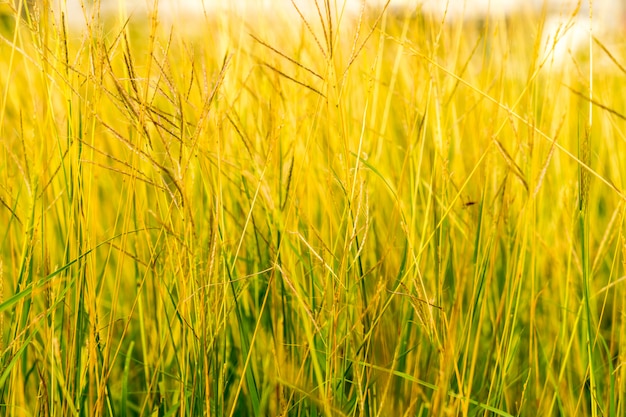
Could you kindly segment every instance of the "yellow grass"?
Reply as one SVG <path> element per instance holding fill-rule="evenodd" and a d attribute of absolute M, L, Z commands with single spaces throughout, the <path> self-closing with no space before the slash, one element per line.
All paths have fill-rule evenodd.
<path fill-rule="evenodd" d="M 384 9 L 366 9 L 361 16 L 342 16 L 331 2 L 320 2 L 320 15 L 198 16 L 194 27 L 180 19 L 161 19 L 156 15 L 95 17 L 87 28 L 73 29 L 42 9 L 3 5 L 0 51 L 0 243 L 0 414 L 13 416 L 120 415 L 364 415 L 501 415 L 623 415 L 626 411 L 624 354 L 626 347 L 624 210 L 626 101 L 623 94 L 625 51 L 592 40 L 590 51 L 573 52 L 567 65 L 550 63 L 541 51 L 541 21 L 518 15 L 506 21 L 440 23 L 416 14 L 396 15 Z"/>

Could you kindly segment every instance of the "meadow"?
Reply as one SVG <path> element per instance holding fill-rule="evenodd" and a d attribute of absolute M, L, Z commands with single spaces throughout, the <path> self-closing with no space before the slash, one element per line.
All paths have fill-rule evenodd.
<path fill-rule="evenodd" d="M 64 16 L 41 5 L 0 3 L 0 348 L 0 415 L 13 416 L 620 416 L 626 415 L 626 237 L 624 233 L 626 169 L 626 46 L 589 38 L 584 49 L 568 51 L 567 63 L 553 61 L 542 52 L 543 17 L 525 14 L 448 22 L 379 6 L 348 16 L 337 1 L 320 1 L 312 13 L 276 10 L 270 14 L 200 13 L 194 22 L 158 15 L 92 14 L 82 30 L 72 30 Z"/>

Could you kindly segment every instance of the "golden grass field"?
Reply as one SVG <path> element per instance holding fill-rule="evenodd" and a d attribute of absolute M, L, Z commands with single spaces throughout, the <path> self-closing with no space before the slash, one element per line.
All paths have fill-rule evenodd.
<path fill-rule="evenodd" d="M 626 415 L 626 240 L 624 223 L 626 190 L 626 49 L 592 40 L 565 63 L 543 59 L 540 20 L 524 16 L 449 23 L 378 8 L 347 18 L 329 1 L 320 3 L 320 14 L 202 15 L 193 24 L 181 19 L 159 19 L 158 14 L 95 16 L 83 30 L 73 30 L 44 8 L 0 4 L 0 285 L 0 416 L 621 416 Z"/>

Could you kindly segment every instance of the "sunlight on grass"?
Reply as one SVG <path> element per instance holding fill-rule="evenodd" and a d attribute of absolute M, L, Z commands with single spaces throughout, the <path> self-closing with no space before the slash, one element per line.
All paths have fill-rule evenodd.
<path fill-rule="evenodd" d="M 0 5 L 0 223 L 0 414 L 12 416 L 121 415 L 257 416 L 516 415 L 617 416 L 625 414 L 625 261 L 626 103 L 622 91 L 626 51 L 595 38 L 584 51 L 571 51 L 567 65 L 556 64 L 542 53 L 542 20 L 521 13 L 502 19 L 443 21 L 379 6 L 349 13 L 329 0 L 313 10 L 277 10 L 274 14 L 202 13 L 191 23 L 173 16 L 92 13 L 82 29 L 69 27 L 63 14 L 24 3 Z"/>

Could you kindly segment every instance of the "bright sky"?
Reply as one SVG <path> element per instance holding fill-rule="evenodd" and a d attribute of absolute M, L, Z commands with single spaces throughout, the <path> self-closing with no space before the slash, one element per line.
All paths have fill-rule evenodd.
<path fill-rule="evenodd" d="M 571 16 L 579 0 L 390 0 L 390 7 L 399 10 L 420 11 L 442 17 L 445 11 L 448 20 L 463 18 L 476 19 L 491 15 L 500 16 L 513 12 L 525 10 L 540 15 L 544 9 L 551 25 L 557 28 Z M 293 1 L 305 15 L 316 16 L 315 0 L 158 0 L 161 19 L 177 15 L 184 16 L 184 20 L 191 22 L 194 16 L 202 17 L 205 13 L 219 13 L 223 8 L 243 15 L 252 16 L 259 13 L 266 14 L 270 17 L 283 13 L 294 13 Z M 594 30 L 615 32 L 615 28 L 626 29 L 626 0 L 593 0 Z M 100 0 L 102 14 L 118 15 L 119 4 L 125 5 L 127 13 L 137 15 L 145 14 L 148 6 L 156 0 Z M 69 22 L 76 27 L 84 26 L 84 13 L 80 3 L 86 0 L 53 0 L 65 5 Z M 576 23 L 578 27 L 574 29 L 581 33 L 588 32 L 589 13 L 588 0 L 580 0 L 582 4 Z M 329 0 L 336 3 L 338 7 L 345 5 L 345 13 L 349 16 L 358 16 L 364 0 Z M 368 7 L 381 7 L 387 0 L 365 0 Z M 325 0 L 317 0 L 321 6 Z"/>

